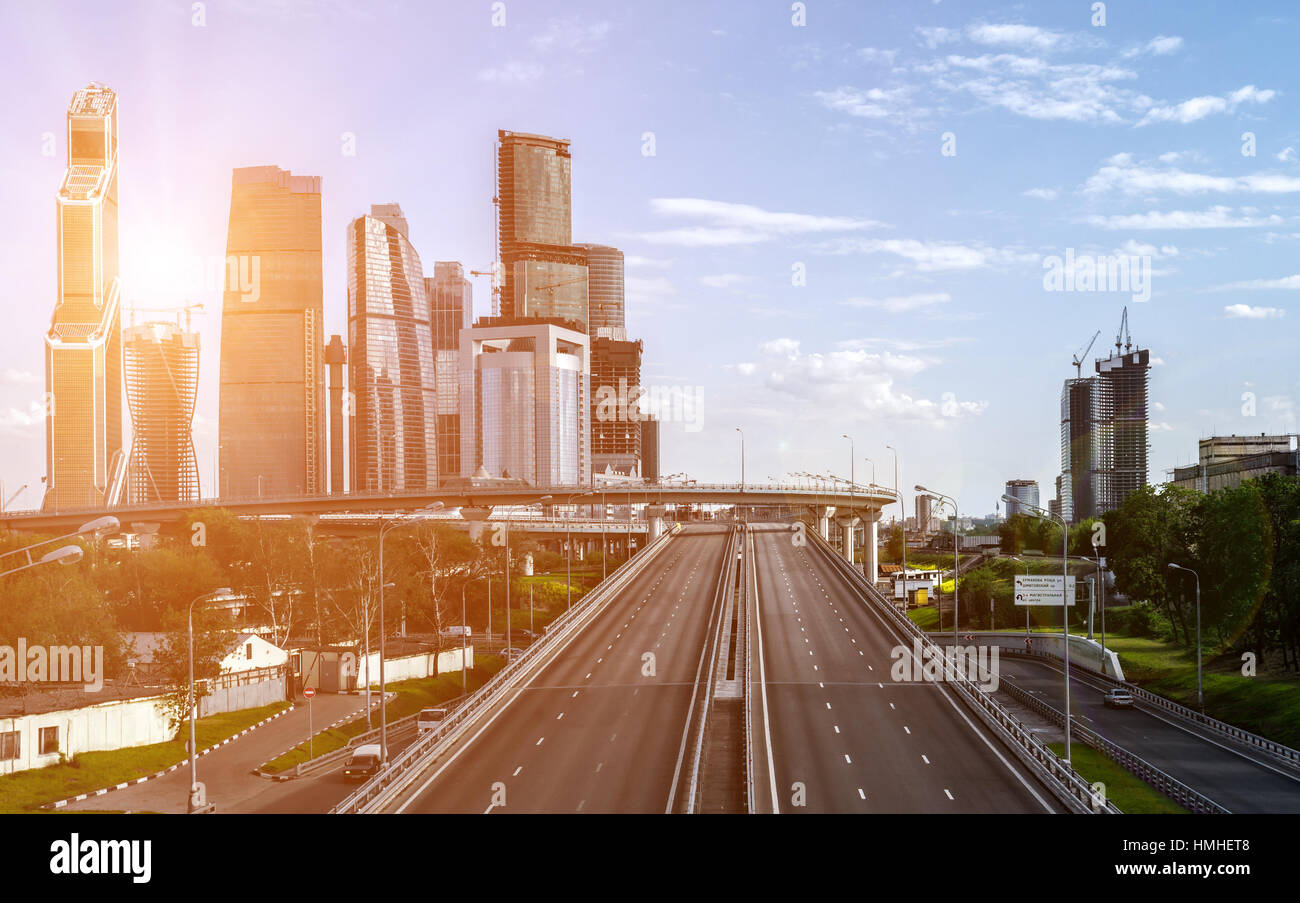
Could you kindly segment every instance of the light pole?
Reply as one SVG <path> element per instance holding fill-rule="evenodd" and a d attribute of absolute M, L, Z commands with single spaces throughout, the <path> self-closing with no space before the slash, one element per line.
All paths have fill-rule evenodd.
<path fill-rule="evenodd" d="M 1103 673 L 1105 672 L 1106 656 L 1105 602 L 1104 579 L 1104 572 L 1102 566 L 1102 559 L 1096 533 L 1094 533 L 1092 543 L 1097 563 L 1097 575 L 1098 595 L 1100 603 L 1103 665 Z"/>
<path fill-rule="evenodd" d="M 386 535 L 404 522 L 405 515 L 400 515 L 385 525 L 381 519 L 379 530 L 379 560 L 378 564 L 380 589 L 379 604 L 380 654 L 379 664 L 380 678 L 380 733 L 381 763 L 387 763 L 386 726 L 386 682 L 385 678 L 386 636 L 384 612 L 385 604 L 385 589 L 389 584 L 384 583 L 384 540 Z M 429 512 L 442 509 L 445 505 L 440 500 L 420 508 L 420 512 Z M 367 686 L 369 683 L 369 673 L 367 673 Z"/>
<path fill-rule="evenodd" d="M 581 498 L 594 494 L 594 489 L 585 492 L 572 494 L 567 497 L 566 504 L 566 612 L 571 606 L 571 518 L 572 512 L 568 510 L 575 498 Z"/>
<path fill-rule="evenodd" d="M 899 506 L 902 554 L 902 566 L 904 585 L 904 612 L 908 610 L 910 600 L 908 586 L 906 558 L 906 545 L 905 508 L 899 487 L 898 458 L 897 450 L 891 445 L 885 446 L 894 454 L 894 490 Z"/>
<path fill-rule="evenodd" d="M 745 462 L 744 439 L 744 434 L 742 429 L 738 427 L 734 429 L 740 434 L 741 442 L 741 482 L 740 489 L 742 494 L 744 493 L 745 485 Z"/>
<path fill-rule="evenodd" d="M 189 699 L 188 697 L 190 740 L 189 744 L 191 780 L 190 794 L 186 811 L 192 814 L 207 807 L 206 799 L 200 792 L 200 786 L 197 781 L 196 712 L 193 641 L 193 610 L 196 603 L 209 601 L 221 595 L 228 595 L 232 590 L 228 587 L 224 587 L 195 598 L 190 602 L 188 615 Z"/>
<path fill-rule="evenodd" d="M 44 554 L 37 559 L 32 553 L 34 549 L 66 540 L 92 536 L 98 538 L 117 532 L 120 528 L 119 520 L 113 516 L 109 515 L 94 519 L 84 524 L 75 532 L 35 543 L 0 555 L 0 577 L 8 576 L 19 571 L 42 564 L 57 562 L 64 564 L 72 564 L 81 558 L 83 551 L 79 545 L 68 544 Z M 10 566 L 9 559 L 14 559 L 19 562 L 18 566 Z"/>
<path fill-rule="evenodd" d="M 1063 535 L 1062 572 L 1062 591 L 1064 662 L 1065 713 L 1065 764 L 1069 767 L 1071 759 L 1071 728 L 1069 642 L 1068 619 L 1069 601 L 1067 597 L 1068 583 L 1068 526 L 1063 517 L 1019 499 L 1014 499 L 1011 495 L 1004 494 L 1001 499 L 1005 502 L 1014 501 L 1023 508 L 1028 509 L 1039 517 L 1045 519 L 1053 519 L 1060 522 Z"/>
<path fill-rule="evenodd" d="M 856 530 L 853 525 L 853 494 L 855 482 L 855 443 L 852 437 L 847 434 L 842 434 L 842 438 L 850 440 L 850 461 L 851 465 L 849 486 L 850 492 L 850 505 L 848 522 L 849 536 L 849 557 L 850 563 L 856 571 Z"/>
<path fill-rule="evenodd" d="M 511 599 L 509 543 L 511 520 L 513 512 L 508 512 L 506 520 L 504 573 L 506 598 L 505 603 L 507 619 L 506 644 L 506 654 L 508 659 L 511 643 Z M 528 503 L 529 505 L 544 502 L 549 500 L 553 497 L 549 494 L 540 497 Z"/>
<path fill-rule="evenodd" d="M 959 618 L 958 595 L 959 547 L 957 530 L 958 512 L 958 504 L 954 498 L 928 489 L 918 484 L 914 487 L 915 491 L 926 494 L 938 499 L 946 500 L 952 504 L 953 510 L 954 573 L 954 596 L 953 600 L 954 612 L 953 624 L 954 650 L 958 642 L 958 628 Z"/>
<path fill-rule="evenodd" d="M 466 603 L 465 592 L 469 584 L 478 579 L 487 579 L 489 575 L 479 575 L 466 579 L 462 586 L 462 622 L 461 626 L 462 644 L 462 694 L 467 693 L 467 678 L 466 674 L 467 650 L 466 632 L 469 628 L 466 613 Z"/>
<path fill-rule="evenodd" d="M 1180 570 L 1192 573 L 1196 581 L 1196 614 L 1197 636 L 1197 694 L 1198 708 L 1203 714 L 1204 710 L 1202 674 L 1201 609 L 1201 597 L 1199 575 L 1195 570 L 1169 562 L 1168 568 L 1175 570 Z"/>

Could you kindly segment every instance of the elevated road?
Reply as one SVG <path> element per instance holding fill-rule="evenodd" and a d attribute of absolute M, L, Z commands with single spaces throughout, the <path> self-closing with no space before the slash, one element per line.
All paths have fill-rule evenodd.
<path fill-rule="evenodd" d="M 390 811 L 438 813 L 663 813 L 672 809 L 683 788 L 685 744 L 694 686 L 701 673 L 707 635 L 730 530 L 721 526 L 694 526 L 671 539 L 661 562 L 639 574 L 555 659 L 514 692 L 514 696 L 451 755 L 419 777 Z"/>
<path fill-rule="evenodd" d="M 1061 811 L 1059 804 L 941 683 L 895 683 L 891 678 L 891 651 L 902 641 L 877 613 L 867 608 L 815 545 L 796 546 L 788 526 L 751 529 L 756 568 L 761 667 L 754 669 L 756 706 L 767 712 L 764 736 L 752 738 L 757 759 L 767 758 L 775 784 L 775 810 L 784 813 L 1037 813 Z"/>

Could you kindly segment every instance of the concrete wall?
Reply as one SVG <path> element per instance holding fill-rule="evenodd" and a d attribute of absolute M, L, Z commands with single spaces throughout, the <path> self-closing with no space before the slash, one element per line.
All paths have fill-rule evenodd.
<path fill-rule="evenodd" d="M 285 677 L 281 676 L 273 679 L 225 687 L 217 687 L 199 701 L 199 717 L 268 705 L 286 699 Z"/>
<path fill-rule="evenodd" d="M 461 649 L 458 645 L 453 649 L 438 653 L 422 653 L 396 658 L 391 657 L 386 660 L 384 668 L 384 683 L 435 676 L 445 673 L 461 671 Z M 379 665 L 379 654 L 375 652 L 368 656 L 359 657 L 357 687 L 364 689 L 368 675 L 372 686 L 377 686 L 380 680 Z M 470 644 L 466 649 L 467 668 L 474 668 L 474 647 Z"/>
<path fill-rule="evenodd" d="M 1063 659 L 1064 645 L 1062 634 L 1032 633 L 959 633 L 960 642 L 964 645 L 993 645 L 1012 651 L 1026 652 L 1026 638 L 1031 641 L 1030 650 Z M 1116 653 L 1112 650 L 1103 650 L 1099 642 L 1071 634 L 1070 639 L 1070 651 L 1071 663 L 1091 668 L 1119 680 L 1125 679 Z M 930 637 L 940 644 L 951 644 L 952 635 L 950 631 L 942 633 L 930 632 Z M 972 636 L 972 640 L 966 640 L 965 636 Z"/>

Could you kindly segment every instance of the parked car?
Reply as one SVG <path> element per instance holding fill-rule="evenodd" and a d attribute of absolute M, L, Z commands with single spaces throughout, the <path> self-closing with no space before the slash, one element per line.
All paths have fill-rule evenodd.
<path fill-rule="evenodd" d="M 382 767 L 381 748 L 379 744 L 364 744 L 357 747 L 345 763 L 343 771 L 343 777 L 345 781 L 364 781 L 375 775 Z"/>
<path fill-rule="evenodd" d="M 435 728 L 447 717 L 447 709 L 443 708 L 435 707 L 422 709 L 417 717 L 417 730 L 420 731 L 430 730 Z"/>
<path fill-rule="evenodd" d="M 472 631 L 470 627 L 466 625 L 452 625 L 442 631 L 441 635 L 445 637 L 472 637 Z"/>
<path fill-rule="evenodd" d="M 1132 708 L 1134 704 L 1133 698 L 1131 694 L 1128 690 L 1120 688 L 1113 688 L 1104 696 L 1104 703 L 1106 707 L 1119 708 Z"/>

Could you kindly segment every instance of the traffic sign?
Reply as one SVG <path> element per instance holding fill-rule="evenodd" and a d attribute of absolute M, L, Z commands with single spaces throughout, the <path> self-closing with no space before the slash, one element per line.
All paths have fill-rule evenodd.
<path fill-rule="evenodd" d="M 304 689 L 303 694 L 306 699 L 312 699 L 316 694 L 315 688 L 309 686 Z"/>
<path fill-rule="evenodd" d="M 1065 580 L 1064 594 L 1068 605 L 1073 606 L 1075 601 L 1075 577 L 1050 576 L 1046 575 L 1015 575 L 1014 603 L 1018 606 L 1044 606 L 1061 607 L 1063 600 L 1062 580 Z"/>

